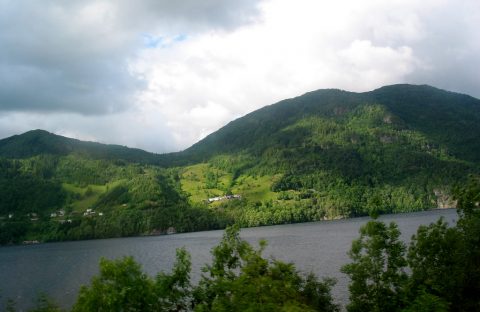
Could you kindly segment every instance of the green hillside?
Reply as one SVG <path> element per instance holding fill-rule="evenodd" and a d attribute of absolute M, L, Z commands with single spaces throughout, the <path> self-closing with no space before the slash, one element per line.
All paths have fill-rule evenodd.
<path fill-rule="evenodd" d="M 194 182 L 186 175 L 181 175 L 193 198 L 227 192 L 243 194 L 245 199 L 234 211 L 241 211 L 242 225 L 254 225 L 336 218 L 376 213 L 409 211 L 440 207 L 450 207 L 456 205 L 450 194 L 453 186 L 463 181 L 470 174 L 479 172 L 480 154 L 480 101 L 471 97 L 441 90 L 429 86 L 395 85 L 364 93 L 355 93 L 337 90 L 319 90 L 260 109 L 230 123 L 182 153 L 185 158 L 190 157 L 192 163 L 201 162 L 211 167 L 210 171 L 221 170 L 220 175 L 231 184 L 220 191 L 209 187 L 200 174 Z M 237 204 L 225 203 L 226 208 Z"/>
<path fill-rule="evenodd" d="M 74 154 L 64 156 L 54 155 L 42 155 L 21 159 L 0 159 L 0 244 L 19 243 L 26 241 L 54 241 L 113 237 L 137 235 L 162 234 L 172 230 L 180 232 L 204 230 L 223 227 L 228 223 L 221 215 L 188 202 L 185 194 L 181 189 L 177 169 L 166 169 L 151 165 L 126 163 L 118 160 L 100 160 Z"/>
<path fill-rule="evenodd" d="M 334 122 L 340 121 L 349 116 L 362 105 L 379 105 L 385 109 L 385 117 L 390 117 L 400 129 L 419 131 L 428 139 L 449 149 L 451 153 L 461 158 L 476 161 L 480 161 L 480 126 L 478 122 L 480 118 L 480 101 L 467 95 L 450 92 L 423 85 L 393 85 L 380 88 L 370 92 L 356 93 L 333 89 L 315 91 L 262 108 L 232 122 L 194 145 L 184 152 L 191 157 L 206 159 L 218 154 L 245 151 L 258 155 L 270 147 L 283 146 L 288 142 L 275 142 L 270 139 L 272 135 L 277 135 L 285 128 L 308 117 L 316 116 L 326 118 Z M 296 138 L 285 138 L 285 140 L 300 139 Z"/>
<path fill-rule="evenodd" d="M 20 135 L 15 135 L 6 139 L 0 140 L 0 157 L 11 158 L 27 158 L 39 155 L 43 155 L 47 154 L 52 155 L 62 156 L 74 154 L 94 159 L 117 160 L 121 160 L 129 162 L 155 164 L 160 160 L 159 155 L 147 152 L 140 149 L 130 148 L 118 145 L 102 144 L 95 142 L 87 142 L 52 134 L 44 130 L 32 130 Z"/>
<path fill-rule="evenodd" d="M 480 173 L 480 101 L 469 96 L 437 89 L 429 86 L 393 85 L 362 94 L 331 89 L 315 91 L 262 108 L 234 121 L 182 152 L 160 155 L 120 146 L 78 141 L 38 130 L 0 140 L 0 243 L 20 242 L 26 240 L 61 240 L 162 233 L 169 230 L 186 231 L 219 228 L 235 222 L 245 226 L 311 221 L 380 213 L 411 211 L 456 205 L 451 195 L 454 186 L 465 181 L 468 175 Z"/>

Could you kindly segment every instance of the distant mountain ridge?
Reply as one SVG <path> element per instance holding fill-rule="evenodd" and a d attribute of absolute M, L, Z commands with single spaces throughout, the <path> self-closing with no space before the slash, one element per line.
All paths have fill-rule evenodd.
<path fill-rule="evenodd" d="M 54 134 L 44 130 L 39 129 L 29 131 L 20 135 L 16 135 L 0 140 L 0 156 L 7 158 L 26 158 L 38 155 L 45 154 L 64 156 L 70 154 L 75 153 L 97 159 L 120 159 L 132 162 L 147 163 L 154 163 L 158 157 L 158 154 L 151 153 L 140 149 L 127 147 L 119 145 L 103 144 L 95 142 L 83 141 Z"/>
<path fill-rule="evenodd" d="M 449 146 L 452 150 L 470 160 L 480 161 L 480 100 L 466 95 L 439 89 L 426 85 L 399 84 L 382 87 L 372 91 L 360 93 L 350 92 L 338 89 L 322 89 L 266 106 L 230 122 L 220 129 L 181 152 L 158 154 L 124 146 L 82 141 L 58 135 L 39 129 L 16 135 L 0 140 L 0 156 L 10 158 L 24 158 L 45 153 L 63 155 L 71 153 L 82 153 L 94 158 L 105 159 L 122 159 L 127 161 L 147 163 L 168 166 L 207 160 L 217 154 L 250 150 L 261 151 L 262 147 L 256 145 L 254 141 L 268 138 L 274 133 L 306 116 L 316 115 L 326 117 L 330 117 L 347 112 L 363 104 L 382 104 L 393 114 L 403 120 L 407 128 L 421 131 Z M 440 131 L 445 125 L 449 127 L 447 131 Z M 471 153 L 471 148 L 479 152 Z"/>
<path fill-rule="evenodd" d="M 453 207 L 457 204 L 452 196 L 455 187 L 465 182 L 468 175 L 480 175 L 480 99 L 427 86 L 402 84 L 383 87 L 369 92 L 357 93 L 334 89 L 318 90 L 264 107 L 235 120 L 183 151 L 165 154 L 156 154 L 123 146 L 86 142 L 53 134 L 43 130 L 35 130 L 0 140 L 0 244 L 17 243 L 23 240 L 53 241 L 216 229 L 232 223 L 251 226 L 311 221 L 386 213 L 414 211 L 440 207 Z"/>

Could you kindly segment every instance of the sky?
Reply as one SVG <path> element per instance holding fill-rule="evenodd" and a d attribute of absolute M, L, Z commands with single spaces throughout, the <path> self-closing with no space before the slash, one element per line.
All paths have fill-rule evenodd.
<path fill-rule="evenodd" d="M 84 140 L 124 145 L 159 153 L 183 150 L 233 120 L 264 106 L 317 89 L 335 88 L 358 92 L 370 91 L 385 85 L 400 83 L 426 84 L 480 98 L 480 0 L 335 0 L 202 0 L 72 0 L 66 1 L 0 0 L 0 139 L 34 129 L 43 129 L 57 134 Z"/>

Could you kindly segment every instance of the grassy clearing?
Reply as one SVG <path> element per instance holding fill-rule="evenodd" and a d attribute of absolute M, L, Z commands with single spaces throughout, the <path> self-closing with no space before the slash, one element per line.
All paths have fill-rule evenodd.
<path fill-rule="evenodd" d="M 71 193 L 77 194 L 79 197 L 79 199 L 74 201 L 71 205 L 73 212 L 83 212 L 87 209 L 91 208 L 95 204 L 99 197 L 110 189 L 113 188 L 126 181 L 125 179 L 121 179 L 104 185 L 94 185 L 92 184 L 85 187 L 80 187 L 72 184 L 64 183 L 62 185 L 65 190 Z"/>
<path fill-rule="evenodd" d="M 226 194 L 232 183 L 232 174 L 210 166 L 209 164 L 204 163 L 185 167 L 181 175 L 181 181 L 182 189 L 191 195 L 189 199 L 193 202 L 199 202 L 215 196 L 221 196 Z M 236 179 L 235 184 L 231 189 L 232 193 L 240 195 L 248 200 L 259 201 L 273 200 L 277 198 L 277 194 L 271 191 L 271 187 L 272 181 L 277 177 L 273 176 L 265 176 L 255 177 L 248 175 L 243 175 Z M 217 180 L 216 187 L 209 187 L 207 176 L 209 172 L 215 175 Z"/>
<path fill-rule="evenodd" d="M 232 193 L 239 194 L 251 201 L 260 201 L 273 200 L 277 198 L 277 194 L 271 191 L 271 184 L 275 177 L 273 176 L 264 176 L 256 177 L 243 175 L 236 180 L 236 184 L 234 188 L 233 186 Z"/>
<path fill-rule="evenodd" d="M 193 202 L 199 202 L 207 199 L 210 197 L 224 195 L 231 183 L 232 175 L 226 172 L 212 167 L 205 163 L 195 165 L 186 167 L 185 167 L 181 175 L 181 181 L 182 189 L 191 195 L 190 200 Z M 209 173 L 215 176 L 216 183 L 211 183 L 216 187 L 211 187 L 208 182 L 207 176 Z"/>

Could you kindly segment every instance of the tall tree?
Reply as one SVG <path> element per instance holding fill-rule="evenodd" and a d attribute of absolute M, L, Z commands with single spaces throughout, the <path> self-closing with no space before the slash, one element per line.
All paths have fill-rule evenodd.
<path fill-rule="evenodd" d="M 369 222 L 360 229 L 360 238 L 352 242 L 352 246 L 349 255 L 353 262 L 342 267 L 341 271 L 350 276 L 351 282 L 349 287 L 350 293 L 350 303 L 347 307 L 348 311 L 399 311 L 404 305 L 404 286 L 407 279 L 407 275 L 404 270 L 407 264 L 405 257 L 405 252 L 406 248 L 403 242 L 399 240 L 400 232 L 396 224 L 392 223 L 388 225 L 379 221 L 374 220 Z"/>

